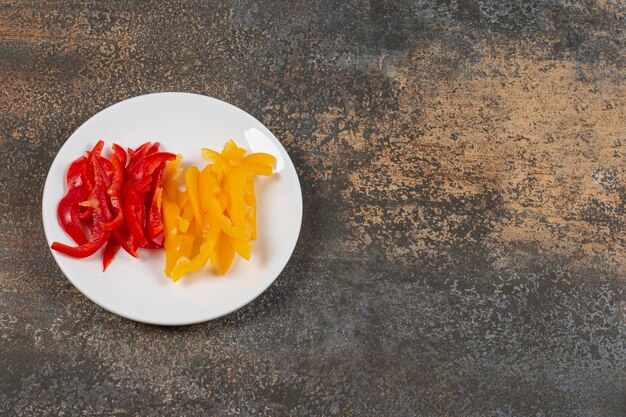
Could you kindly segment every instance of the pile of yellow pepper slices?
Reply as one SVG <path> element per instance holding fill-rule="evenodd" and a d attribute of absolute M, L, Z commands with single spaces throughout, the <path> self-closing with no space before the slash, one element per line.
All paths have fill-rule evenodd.
<path fill-rule="evenodd" d="M 187 168 L 183 174 L 185 190 L 181 191 L 179 186 L 182 170 L 179 166 L 182 159 L 181 155 L 167 164 L 164 176 L 163 199 L 162 205 L 164 224 L 164 244 L 166 255 L 165 274 L 175 282 L 185 274 L 202 269 L 209 261 L 212 268 L 216 267 L 220 276 L 229 270 L 236 252 L 247 261 L 251 257 L 251 241 L 256 240 L 256 199 L 253 181 L 254 176 L 272 176 L 275 157 L 264 153 L 253 153 L 246 156 L 246 150 L 238 147 L 231 139 L 225 145 L 221 153 L 208 149 L 202 149 L 202 156 L 208 163 L 201 171 L 195 166 Z"/>

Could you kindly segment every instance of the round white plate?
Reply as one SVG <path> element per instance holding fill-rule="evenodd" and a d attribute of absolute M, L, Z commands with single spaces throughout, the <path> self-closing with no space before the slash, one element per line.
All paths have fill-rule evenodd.
<path fill-rule="evenodd" d="M 274 176 L 254 179 L 258 202 L 258 239 L 253 244 L 250 262 L 237 257 L 228 273 L 221 278 L 207 268 L 185 276 L 175 284 L 163 274 L 165 251 L 140 249 L 140 259 L 133 259 L 121 249 L 107 271 L 103 272 L 100 252 L 87 259 L 75 259 L 52 250 L 53 256 L 60 268 L 73 285 L 92 301 L 115 314 L 141 322 L 162 325 L 183 325 L 207 321 L 230 313 L 249 303 L 271 285 L 286 265 L 296 245 L 302 220 L 302 195 L 296 171 L 286 151 L 276 138 L 263 124 L 239 108 L 214 98 L 186 93 L 158 93 L 132 98 L 113 105 L 92 117 L 73 133 L 59 151 L 50 168 L 43 192 L 42 211 L 45 234 L 49 245 L 56 241 L 74 245 L 73 241 L 59 226 L 56 213 L 58 203 L 66 192 L 65 175 L 69 164 L 88 150 L 100 139 L 106 142 L 105 152 L 110 152 L 110 145 L 115 142 L 126 148 L 134 148 L 147 141 L 159 141 L 163 150 L 183 155 L 183 168 L 192 165 L 204 167 L 200 148 L 207 147 L 220 151 L 227 140 L 231 139 L 249 151 L 270 153 L 277 158 Z"/>

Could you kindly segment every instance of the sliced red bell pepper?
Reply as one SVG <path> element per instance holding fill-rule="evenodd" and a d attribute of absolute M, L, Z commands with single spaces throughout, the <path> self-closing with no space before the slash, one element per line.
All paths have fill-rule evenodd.
<path fill-rule="evenodd" d="M 98 206 L 95 211 L 100 211 L 102 221 L 106 222 L 111 220 L 112 216 L 107 200 L 107 190 L 110 184 L 110 181 L 101 163 L 100 158 L 92 157 L 91 160 L 94 172 L 94 188 L 90 200 L 97 199 Z"/>
<path fill-rule="evenodd" d="M 127 159 L 127 155 L 123 148 L 117 144 L 114 143 L 112 146 L 112 149 L 114 153 L 118 158 L 122 167 L 125 167 Z"/>
<path fill-rule="evenodd" d="M 79 222 L 79 203 L 86 197 L 83 185 L 82 173 L 86 168 L 87 158 L 81 157 L 72 163 L 69 168 L 66 178 L 68 189 L 67 193 L 59 203 L 57 210 L 58 221 L 65 232 L 79 245 L 88 242 L 87 238 Z"/>
<path fill-rule="evenodd" d="M 113 174 L 114 169 L 111 162 L 106 158 L 101 156 L 98 158 L 103 167 L 108 178 L 111 179 Z"/>
<path fill-rule="evenodd" d="M 162 237 L 161 239 L 153 240 L 149 240 L 147 244 L 143 246 L 146 249 L 159 249 L 163 248 L 163 242 Z"/>
<path fill-rule="evenodd" d="M 92 154 L 89 159 L 93 166 L 94 176 L 94 187 L 91 195 L 88 201 L 90 202 L 92 210 L 94 223 L 91 232 L 91 237 L 89 241 L 76 247 L 71 246 L 58 242 L 52 244 L 52 249 L 76 258 L 82 258 L 90 256 L 100 249 L 106 243 L 111 233 L 102 229 L 103 222 L 110 220 L 110 213 L 106 199 L 106 175 L 97 157 Z"/>
<path fill-rule="evenodd" d="M 165 167 L 165 162 L 161 162 L 153 174 L 153 179 L 152 190 L 150 200 L 150 204 L 148 212 L 148 217 L 146 227 L 149 237 L 154 240 L 158 235 L 162 233 L 164 228 L 162 214 L 162 195 L 163 189 L 162 180 Z"/>
<path fill-rule="evenodd" d="M 120 145 L 112 144 L 112 152 L 109 157 L 103 157 L 104 141 L 98 141 L 85 157 L 80 158 L 70 168 L 67 175 L 68 191 L 58 207 L 59 221 L 62 226 L 80 246 L 74 247 L 57 242 L 53 243 L 53 249 L 74 257 L 86 257 L 96 252 L 106 244 L 103 253 L 103 270 L 108 267 L 121 247 L 132 256 L 138 257 L 137 248 L 157 249 L 163 247 L 163 226 L 161 206 L 162 192 L 162 179 L 166 161 L 176 159 L 174 154 L 159 151 L 160 143 L 145 143 L 134 150 L 128 148 L 128 154 Z M 90 231 L 90 239 L 87 239 L 83 226 Z"/>
<path fill-rule="evenodd" d="M 124 178 L 124 168 L 116 152 L 111 157 L 111 163 L 113 170 L 111 181 L 111 185 L 108 187 L 107 192 L 111 205 L 115 214 L 111 221 L 104 223 L 103 226 L 104 230 L 111 230 L 118 229 L 123 223 L 124 218 L 123 215 L 123 211 L 121 201 L 122 199 L 121 194 Z"/>
<path fill-rule="evenodd" d="M 128 174 L 129 178 L 137 179 L 145 176 L 152 175 L 153 173 L 163 162 L 175 159 L 176 155 L 172 153 L 162 152 L 157 152 L 146 156 L 139 161 L 136 162 L 130 169 Z"/>
<path fill-rule="evenodd" d="M 122 199 L 122 192 L 125 170 L 124 168 L 128 159 L 128 156 L 125 150 L 119 145 L 114 143 L 112 146 L 112 150 L 114 154 L 111 158 L 114 168 L 117 173 L 117 178 L 122 180 L 118 188 L 110 192 L 114 195 L 111 199 L 111 204 L 115 210 L 117 208 L 116 216 L 112 221 L 112 222 L 116 221 L 117 217 L 121 217 L 122 221 L 121 225 L 112 230 L 112 234 L 118 244 L 130 255 L 138 259 L 137 249 L 137 245 L 131 237 L 124 222 Z M 104 227 L 115 225 L 108 224 Z M 112 185 L 117 184 L 115 180 Z M 121 176 L 119 170 L 121 167 Z M 117 195 L 117 202 L 116 200 L 115 195 Z M 119 203 L 119 207 L 115 206 Z M 130 148 L 128 152 L 132 151 Z"/>
<path fill-rule="evenodd" d="M 112 232 L 115 237 L 117 241 L 126 252 L 133 257 L 138 258 L 137 250 L 138 246 L 124 225 L 123 227 Z"/>
<path fill-rule="evenodd" d="M 129 160 L 127 168 L 126 166 L 126 172 L 128 176 L 132 168 L 144 158 L 149 155 L 157 152 L 160 146 L 158 142 L 152 143 L 146 142 L 135 150 L 128 148 Z"/>
<path fill-rule="evenodd" d="M 153 147 L 153 143 L 147 142 L 134 150 L 128 148 L 128 152 L 130 159 L 127 169 L 130 169 L 135 163 L 143 158 L 147 153 L 147 151 Z M 158 150 L 158 145 L 157 148 Z"/>
<path fill-rule="evenodd" d="M 143 178 L 134 180 L 127 181 L 124 186 L 123 190 L 124 204 L 123 203 L 125 221 L 131 235 L 135 241 L 140 247 L 145 245 L 148 242 L 144 232 L 146 216 L 145 198 L 147 193 L 150 190 L 151 176 L 144 176 Z"/>
<path fill-rule="evenodd" d="M 78 215 L 80 220 L 83 221 L 88 221 L 92 219 L 92 212 L 89 210 L 87 206 L 81 205 L 79 209 L 79 213 Z"/>
<path fill-rule="evenodd" d="M 89 153 L 99 157 L 101 155 L 104 145 L 104 141 L 100 139 Z"/>
<path fill-rule="evenodd" d="M 84 258 L 90 256 L 99 250 L 106 242 L 110 236 L 110 232 L 102 230 L 101 223 L 97 222 L 92 230 L 92 233 L 90 241 L 84 244 L 74 247 L 58 242 L 54 242 L 51 246 L 52 249 L 76 258 Z M 97 219 L 100 215 L 94 215 Z"/>
<path fill-rule="evenodd" d="M 66 183 L 69 188 L 74 188 L 83 185 L 83 173 L 85 172 L 88 161 L 86 157 L 82 156 L 74 161 L 70 166 L 67 173 L 66 178 Z"/>
<path fill-rule="evenodd" d="M 103 271 L 105 271 L 110 264 L 112 262 L 120 247 L 120 244 L 114 236 L 111 236 L 108 241 L 105 247 L 103 254 Z"/>
<path fill-rule="evenodd" d="M 158 142 L 153 142 L 151 146 L 147 149 L 144 156 L 146 156 L 154 153 L 158 151 L 160 147 L 160 143 Z"/>
<path fill-rule="evenodd" d="M 81 176 L 85 190 L 85 195 L 89 197 L 92 193 L 94 186 L 94 176 L 95 178 L 93 167 L 91 160 L 94 156 L 100 158 L 104 143 L 101 139 L 96 144 L 92 149 L 93 150 L 87 152 L 87 157 L 88 161 L 83 171 Z M 88 220 L 92 218 L 92 211 L 86 206 L 81 206 L 79 213 L 79 219 L 84 220 Z"/>
<path fill-rule="evenodd" d="M 59 223 L 65 232 L 78 244 L 85 244 L 88 240 L 84 231 L 80 225 L 79 212 L 80 207 L 79 204 L 84 198 L 83 189 L 79 187 L 70 189 L 63 199 L 59 203 L 57 210 L 57 215 Z"/>

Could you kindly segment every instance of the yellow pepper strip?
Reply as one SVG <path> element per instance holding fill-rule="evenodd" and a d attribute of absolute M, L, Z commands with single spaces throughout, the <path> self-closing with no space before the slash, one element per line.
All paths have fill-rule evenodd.
<path fill-rule="evenodd" d="M 204 169 L 200 173 L 198 179 L 199 198 L 200 202 L 201 209 L 205 212 L 209 211 L 209 201 L 210 197 L 218 193 L 221 188 L 217 181 L 211 165 L 206 165 Z"/>
<path fill-rule="evenodd" d="M 246 181 L 244 191 L 244 199 L 250 208 L 250 212 L 248 217 L 251 228 L 251 240 L 257 240 L 257 225 L 256 221 L 257 211 L 256 196 L 254 188 L 253 179 L 251 178 Z M 272 169 L 272 172 L 276 160 L 274 156 L 264 153 L 255 153 L 246 156 L 243 161 L 243 165 L 258 165 L 265 166 Z M 268 173 L 269 170 L 263 173 Z"/>
<path fill-rule="evenodd" d="M 178 198 L 175 200 L 179 207 L 184 207 L 187 203 L 189 199 L 189 196 L 187 191 L 185 190 L 186 191 L 179 192 Z"/>
<path fill-rule="evenodd" d="M 191 223 L 194 219 L 193 207 L 192 206 L 188 199 L 187 203 L 183 206 L 182 207 L 180 216 L 184 219 Z"/>
<path fill-rule="evenodd" d="M 233 262 L 234 256 L 234 250 L 230 242 L 229 236 L 224 233 L 220 233 L 217 242 L 218 271 L 218 274 L 221 276 L 225 274 L 228 270 Z"/>
<path fill-rule="evenodd" d="M 245 165 L 255 165 L 257 164 L 266 166 L 273 169 L 276 159 L 274 156 L 266 153 L 254 153 L 244 157 L 242 163 Z"/>
<path fill-rule="evenodd" d="M 171 277 L 174 282 L 181 278 L 185 274 L 196 271 L 204 267 L 208 261 L 211 253 L 209 243 L 203 243 L 200 247 L 197 255 L 191 259 L 183 256 L 178 259 L 171 273 Z"/>
<path fill-rule="evenodd" d="M 244 239 L 239 239 L 231 238 L 230 240 L 233 248 L 243 259 L 249 260 L 251 256 L 251 244 L 250 240 Z"/>
<path fill-rule="evenodd" d="M 164 272 L 169 277 L 178 257 L 178 248 L 180 244 L 180 240 L 178 232 L 178 219 L 180 211 L 176 204 L 164 198 L 162 209 L 165 229 L 164 246 L 166 253 L 166 262 Z"/>
<path fill-rule="evenodd" d="M 202 148 L 201 153 L 202 151 L 202 157 L 207 161 L 222 168 L 227 164 L 227 160 L 219 153 L 211 149 L 206 148 Z"/>
<path fill-rule="evenodd" d="M 256 176 L 271 176 L 273 172 L 271 167 L 263 164 L 247 164 L 241 167 L 243 175 L 250 179 Z"/>
<path fill-rule="evenodd" d="M 211 165 L 211 168 L 214 173 L 218 186 L 221 190 L 221 188 L 226 170 L 216 165 Z"/>
<path fill-rule="evenodd" d="M 231 200 L 231 206 L 229 209 L 228 213 L 234 226 L 248 231 L 248 236 L 244 239 L 233 237 L 231 239 L 232 246 L 239 255 L 249 261 L 251 254 L 251 225 L 246 221 L 247 211 L 243 197 L 238 195 L 239 193 L 232 193 L 237 195 L 237 200 L 240 198 L 241 202 L 237 201 L 233 198 Z M 236 203 L 239 206 L 235 207 Z"/>
<path fill-rule="evenodd" d="M 249 235 L 243 230 L 233 226 L 232 221 L 226 216 L 224 214 L 216 198 L 211 198 L 209 201 L 209 213 L 213 221 L 215 221 L 224 233 L 230 236 L 241 239 L 246 239 Z"/>
<path fill-rule="evenodd" d="M 210 258 L 210 263 L 211 267 L 217 266 L 218 261 L 217 250 L 216 252 L 217 242 L 218 238 L 221 232 L 221 230 L 217 224 L 213 223 L 209 228 L 209 231 L 207 237 L 207 243 L 209 244 Z"/>
<path fill-rule="evenodd" d="M 228 194 L 229 202 L 229 206 L 228 210 L 234 224 L 236 218 L 238 220 L 243 217 L 246 211 L 246 205 L 244 197 L 244 185 L 246 179 L 241 170 L 239 168 L 233 170 L 230 175 L 225 187 Z"/>
<path fill-rule="evenodd" d="M 225 233 L 236 238 L 247 239 L 247 234 L 244 229 L 234 227 L 230 219 L 224 215 L 224 208 L 221 203 L 226 203 L 227 196 L 216 197 L 216 193 L 219 189 L 216 178 L 209 175 L 212 173 L 205 168 L 199 176 L 199 187 L 201 191 L 201 202 L 202 210 L 208 213 L 212 221 L 216 222 Z"/>
<path fill-rule="evenodd" d="M 245 259 L 249 260 L 251 252 L 251 247 L 250 242 L 251 232 L 249 223 L 246 221 L 247 209 L 246 203 L 244 197 L 244 191 L 243 187 L 245 179 L 242 175 L 241 168 L 236 168 L 231 171 L 226 187 L 228 194 L 230 204 L 227 210 L 234 227 L 243 229 L 249 232 L 248 236 L 244 239 L 232 237 L 231 243 L 236 252 Z"/>
<path fill-rule="evenodd" d="M 190 222 L 184 218 L 183 217 L 179 217 L 178 220 L 178 227 L 180 231 L 180 232 L 185 233 L 188 231 L 190 224 Z"/>
<path fill-rule="evenodd" d="M 181 233 L 180 236 L 179 255 L 185 257 L 190 258 L 192 255 L 194 245 L 196 237 L 195 233 Z"/>
<path fill-rule="evenodd" d="M 206 161 L 210 163 L 214 171 L 219 182 L 221 182 L 224 174 L 230 167 L 229 161 L 219 153 L 207 148 L 202 148 L 202 156 Z"/>
<path fill-rule="evenodd" d="M 196 225 L 197 231 L 200 235 L 204 232 L 202 231 L 203 219 L 203 213 L 201 212 L 199 200 L 198 195 L 198 181 L 199 171 L 197 167 L 194 166 L 187 169 L 185 175 L 185 184 L 187 189 L 187 193 L 189 196 L 189 200 L 191 204 Z"/>
<path fill-rule="evenodd" d="M 227 208 L 228 204 L 228 197 L 226 193 L 225 192 L 221 192 L 217 195 L 217 199 L 219 203 L 219 205 L 223 213 Z"/>
<path fill-rule="evenodd" d="M 257 213 L 256 204 L 256 196 L 254 188 L 253 180 L 251 179 L 246 182 L 244 192 L 244 198 L 246 203 L 250 207 L 250 211 L 248 213 L 248 219 L 251 229 L 251 240 L 256 240 L 257 238 L 256 211 Z"/>
<path fill-rule="evenodd" d="M 227 141 L 223 148 L 221 155 L 233 166 L 236 166 L 240 164 L 247 150 L 238 147 L 232 139 Z"/>
<path fill-rule="evenodd" d="M 179 231 L 183 233 L 187 233 L 192 220 L 193 220 L 193 216 L 192 211 L 190 205 L 184 207 L 184 211 L 182 215 L 178 217 L 178 227 Z"/>
<path fill-rule="evenodd" d="M 179 193 L 176 179 L 177 180 L 180 175 L 181 170 L 179 167 L 180 163 L 182 160 L 182 155 L 178 154 L 176 159 L 167 163 L 164 174 L 164 185 L 163 190 L 164 196 L 168 198 L 171 201 L 176 201 Z"/>

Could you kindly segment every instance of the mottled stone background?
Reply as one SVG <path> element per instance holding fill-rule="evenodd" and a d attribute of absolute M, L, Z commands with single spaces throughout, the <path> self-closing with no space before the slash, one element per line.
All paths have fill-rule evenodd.
<path fill-rule="evenodd" d="M 0 2 L 0 415 L 86 415 L 597 416 L 626 416 L 626 73 L 625 1 L 462 0 L 418 1 L 195 1 L 189 2 L 20 0 Z M 217 97 L 243 108 L 266 124 L 286 146 L 301 176 L 305 209 L 301 238 L 289 266 L 270 289 L 250 305 L 225 318 L 191 327 L 163 328 L 134 323 L 110 314 L 84 298 L 63 276 L 47 249 L 40 217 L 42 186 L 53 157 L 69 135 L 91 115 L 120 100 L 156 91 L 188 91 Z"/>

